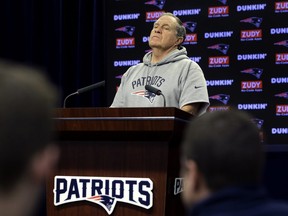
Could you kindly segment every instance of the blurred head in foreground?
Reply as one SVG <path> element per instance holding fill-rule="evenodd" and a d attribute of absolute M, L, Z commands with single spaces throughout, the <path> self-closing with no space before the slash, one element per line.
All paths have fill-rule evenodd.
<path fill-rule="evenodd" d="M 259 137 L 259 131 L 257 127 L 252 121 L 250 116 L 246 113 L 234 110 L 232 111 L 223 111 L 207 113 L 202 116 L 195 119 L 188 126 L 184 140 L 182 144 L 181 160 L 182 166 L 182 174 L 184 178 L 184 184 L 183 201 L 187 207 L 192 205 L 208 197 L 214 193 L 229 187 L 235 187 L 249 185 L 259 185 L 261 180 L 263 164 L 264 152 Z"/>
<path fill-rule="evenodd" d="M 35 205 L 45 178 L 53 168 L 57 161 L 59 152 L 57 147 L 52 144 L 52 138 L 53 124 L 52 120 L 54 107 L 57 99 L 55 89 L 40 70 L 30 67 L 3 60 L 0 60 L 0 160 L 0 209 L 1 215 L 31 215 Z"/>

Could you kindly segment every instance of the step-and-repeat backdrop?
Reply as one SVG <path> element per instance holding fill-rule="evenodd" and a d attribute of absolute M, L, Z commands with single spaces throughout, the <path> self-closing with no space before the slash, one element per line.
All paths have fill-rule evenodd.
<path fill-rule="evenodd" d="M 111 104 L 122 75 L 129 67 L 142 61 L 144 54 L 150 50 L 148 45 L 149 35 L 155 20 L 164 12 L 170 12 L 179 17 L 186 27 L 187 35 L 184 45 L 187 49 L 189 57 L 200 65 L 206 77 L 211 105 L 208 111 L 225 110 L 233 107 L 242 110 L 246 110 L 256 118 L 253 119 L 263 131 L 268 144 L 288 144 L 288 1 L 256 0 L 240 0 L 234 1 L 222 0 L 110 0 L 107 3 L 106 29 L 107 47 L 107 58 L 108 100 Z"/>

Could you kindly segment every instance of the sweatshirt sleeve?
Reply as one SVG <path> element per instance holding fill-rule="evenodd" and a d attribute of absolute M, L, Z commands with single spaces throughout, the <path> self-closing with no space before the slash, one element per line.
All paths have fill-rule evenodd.
<path fill-rule="evenodd" d="M 124 97 L 124 91 L 123 87 L 125 86 L 126 77 L 126 73 L 122 75 L 120 86 L 118 88 L 113 101 L 110 107 L 112 108 L 115 107 L 124 107 L 125 102 Z"/>
<path fill-rule="evenodd" d="M 193 103 L 202 103 L 201 110 L 200 108 L 199 115 L 205 113 L 209 105 L 209 99 L 206 81 L 204 74 L 202 70 L 198 64 L 192 61 L 191 60 L 191 64 L 185 78 L 182 81 L 182 89 L 179 102 L 180 108 L 186 105 Z"/>

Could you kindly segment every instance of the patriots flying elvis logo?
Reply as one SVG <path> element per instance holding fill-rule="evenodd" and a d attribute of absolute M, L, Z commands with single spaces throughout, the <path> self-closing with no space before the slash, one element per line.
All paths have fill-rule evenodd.
<path fill-rule="evenodd" d="M 221 44 L 216 44 L 208 47 L 208 49 L 213 49 L 218 51 L 224 54 L 228 54 L 227 53 L 229 49 L 229 45 L 227 44 L 223 44 L 219 43 Z"/>
<path fill-rule="evenodd" d="M 240 20 L 240 22 L 247 23 L 251 24 L 257 27 L 258 28 L 259 28 L 263 20 L 263 18 L 257 17 L 251 17 L 244 19 Z"/>
<path fill-rule="evenodd" d="M 208 98 L 212 99 L 217 100 L 221 102 L 226 105 L 228 102 L 230 98 L 230 95 L 222 94 L 218 94 L 216 95 L 211 96 Z"/>
<path fill-rule="evenodd" d="M 153 205 L 153 182 L 148 178 L 144 178 L 100 177 L 58 176 L 54 176 L 54 187 L 53 191 L 54 195 L 54 205 L 57 206 L 69 203 L 80 201 L 86 201 L 94 203 L 99 205 L 104 208 L 109 215 L 112 214 L 117 202 L 121 202 L 126 203 L 147 209 L 151 208 Z"/>
<path fill-rule="evenodd" d="M 151 0 L 144 3 L 147 5 L 153 5 L 159 8 L 159 9 L 163 9 L 163 8 L 165 4 L 165 1 L 167 0 Z"/>
<path fill-rule="evenodd" d="M 288 48 L 288 40 L 284 40 L 282 41 L 280 41 L 273 44 L 275 45 L 284 46 Z"/>
<path fill-rule="evenodd" d="M 184 22 L 183 25 L 183 26 L 191 32 L 194 32 L 196 28 L 197 24 L 197 22 L 187 21 L 188 22 Z"/>
<path fill-rule="evenodd" d="M 146 90 L 142 90 L 138 91 L 131 93 L 132 95 L 141 96 L 147 98 L 151 104 L 152 104 L 154 100 L 157 95 L 156 94 Z"/>
<path fill-rule="evenodd" d="M 278 97 L 288 99 L 288 92 L 281 92 L 283 93 L 275 94 L 275 97 Z"/>
<path fill-rule="evenodd" d="M 117 28 L 116 27 L 115 31 L 125 32 L 126 33 L 131 36 L 132 36 L 134 32 L 136 27 L 134 26 L 125 26 Z"/>
<path fill-rule="evenodd" d="M 227 2 L 227 0 L 217 0 L 220 2 L 225 5 Z"/>
<path fill-rule="evenodd" d="M 249 69 L 242 70 L 241 73 L 244 73 L 252 75 L 259 79 L 260 79 L 263 72 L 263 69 L 259 68 L 247 68 Z"/>

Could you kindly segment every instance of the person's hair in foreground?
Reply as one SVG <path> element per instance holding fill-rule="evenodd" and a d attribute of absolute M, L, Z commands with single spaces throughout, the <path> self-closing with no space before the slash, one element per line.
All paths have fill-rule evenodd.
<path fill-rule="evenodd" d="M 221 215 L 238 216 L 242 215 L 249 216 L 284 216 L 288 215 L 288 207 L 287 203 L 276 201 L 269 198 L 266 192 L 261 180 L 264 162 L 264 149 L 260 139 L 259 129 L 252 120 L 252 117 L 243 111 L 232 110 L 230 111 L 218 111 L 206 113 L 199 117 L 193 119 L 187 128 L 182 145 L 181 156 L 181 163 L 184 189 L 182 195 L 182 199 L 187 209 L 188 216 L 210 216 Z"/>
<path fill-rule="evenodd" d="M 22 215 L 28 215 L 34 204 L 34 196 L 42 184 L 45 177 L 57 160 L 58 150 L 52 143 L 52 123 L 53 109 L 57 101 L 56 91 L 44 75 L 42 71 L 29 67 L 4 60 L 0 60 L 0 159 L 0 209 L 1 215 L 17 215 L 16 211 L 20 211 Z M 14 203 L 9 204 L 10 200 Z"/>
<path fill-rule="evenodd" d="M 210 190 L 215 191 L 228 186 L 249 183 L 259 183 L 261 178 L 264 154 L 262 145 L 261 145 L 259 137 L 259 131 L 256 125 L 252 121 L 252 117 L 246 113 L 234 110 L 232 111 L 223 111 L 208 113 L 198 118 L 194 119 L 188 127 L 185 140 L 182 147 L 182 157 L 185 159 L 189 159 L 194 160 L 203 175 Z"/>
<path fill-rule="evenodd" d="M 185 205 L 189 206 L 193 205 L 201 200 L 206 199 L 214 193 L 226 188 L 248 185 L 259 185 L 261 178 L 263 165 L 264 153 L 259 137 L 259 131 L 255 123 L 251 121 L 251 116 L 241 111 L 234 110 L 230 111 L 219 111 L 206 113 L 198 118 L 193 119 L 186 129 L 186 133 L 182 144 L 181 159 L 183 176 L 189 177 L 184 182 L 184 191 L 182 197 Z M 191 177 L 191 172 L 194 175 Z"/>

